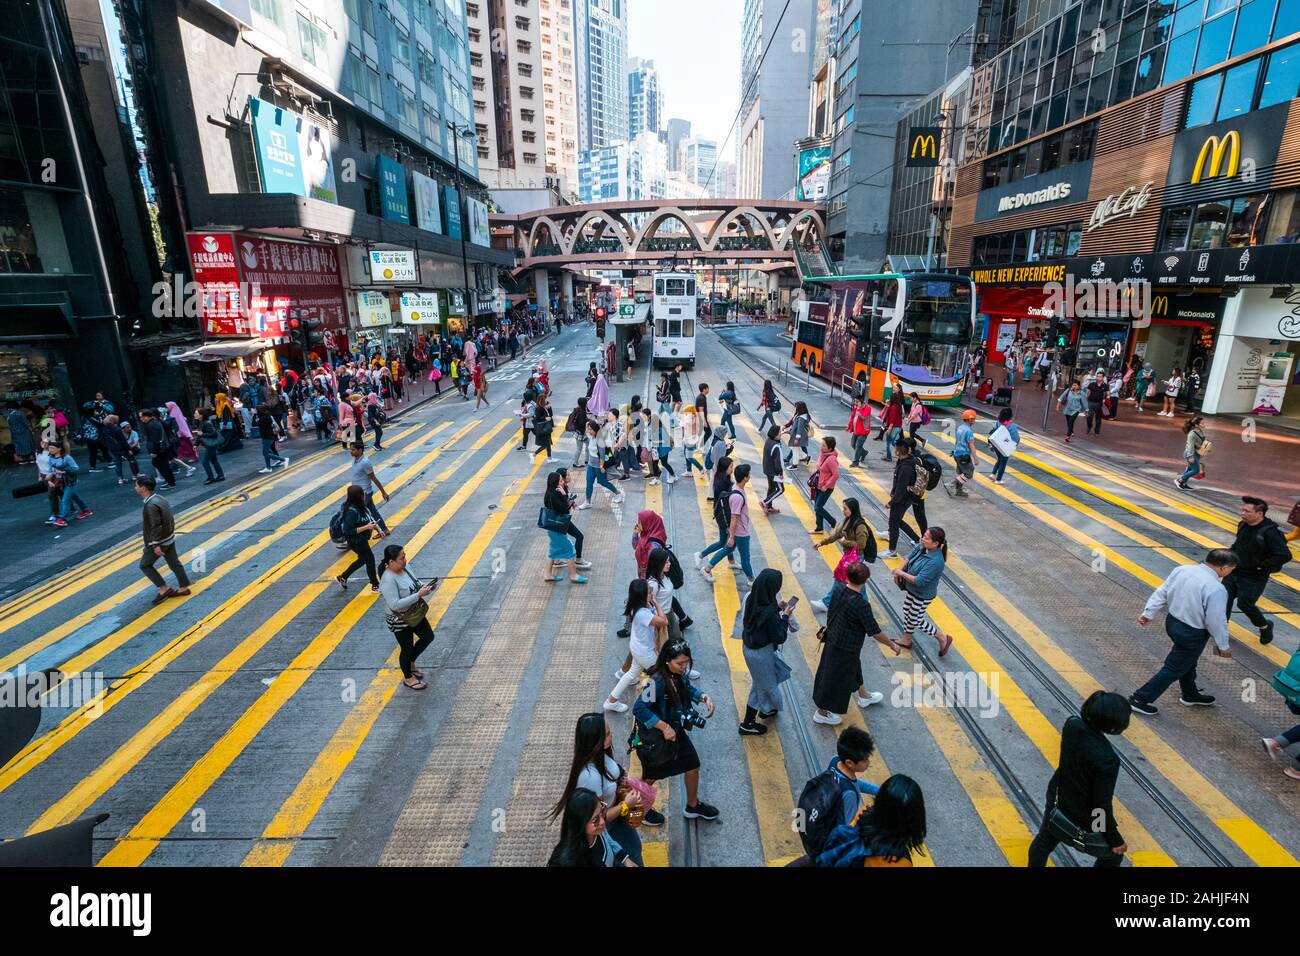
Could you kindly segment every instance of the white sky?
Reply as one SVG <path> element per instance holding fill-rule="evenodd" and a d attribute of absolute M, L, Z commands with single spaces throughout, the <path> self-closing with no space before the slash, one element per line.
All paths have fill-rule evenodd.
<path fill-rule="evenodd" d="M 741 22 L 743 0 L 629 0 L 628 55 L 654 60 L 659 76 L 664 121 L 675 116 L 692 122 L 692 134 L 715 140 L 721 148 L 739 107 Z M 720 159 L 733 159 L 737 132 L 732 131 L 730 140 L 720 154 Z"/>

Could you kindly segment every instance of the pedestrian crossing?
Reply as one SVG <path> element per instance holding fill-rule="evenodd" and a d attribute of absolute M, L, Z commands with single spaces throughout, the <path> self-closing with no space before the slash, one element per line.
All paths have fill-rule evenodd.
<path fill-rule="evenodd" d="M 458 409 L 460 417 L 396 429 L 381 466 L 394 499 L 387 521 L 415 567 L 445 576 L 430 602 L 440 666 L 429 670 L 429 698 L 401 690 L 396 651 L 368 589 L 337 599 L 332 578 L 345 564 L 329 547 L 325 521 L 348 467 L 327 453 L 290 476 L 270 475 L 250 498 L 183 517 L 182 546 L 211 555 L 190 596 L 124 619 L 146 589 L 134 578 L 135 544 L 110 549 L 77 572 L 0 605 L 0 669 L 53 660 L 66 675 L 111 674 L 103 694 L 68 710 L 51 710 L 33 742 L 0 771 L 0 834 L 34 833 L 100 809 L 113 813 L 96 856 L 101 866 L 131 866 L 202 860 L 202 840 L 221 842 L 216 858 L 252 867 L 342 862 L 330 854 L 350 823 L 369 812 L 383 837 L 367 851 L 376 864 L 543 864 L 558 831 L 547 815 L 567 775 L 574 719 L 599 707 L 626 644 L 613 636 L 633 563 L 628 539 L 637 509 L 673 510 L 673 549 L 684 559 L 717 535 L 704 479 L 647 487 L 627 482 L 627 504 L 579 513 L 595 568 L 588 585 L 539 584 L 546 540 L 532 525 L 547 465 L 514 451 L 513 417 Z M 828 589 L 839 549 L 813 549 L 811 506 L 793 477 L 770 519 L 752 508 L 753 564 L 782 571 L 784 596 L 799 596 L 799 630 L 783 651 L 793 670 L 784 709 L 761 738 L 734 733 L 750 687 L 736 625 L 744 593 L 723 561 L 711 590 L 687 567 L 684 597 L 697 623 L 688 634 L 718 712 L 696 742 L 705 763 L 700 794 L 724 809 L 724 828 L 700 822 L 700 862 L 785 865 L 803 853 L 791 813 L 804 782 L 829 762 L 841 727 L 868 727 L 878 745 L 867 777 L 879 784 L 893 772 L 914 776 L 926 792 L 931 830 L 917 865 L 1024 864 L 1068 711 L 1000 641 L 1010 635 L 1072 699 L 1112 685 L 1158 660 L 1158 634 L 1117 670 L 1104 654 L 1086 653 L 1048 608 L 1017 605 L 998 587 L 996 569 L 968 560 L 958 540 L 932 617 L 957 640 L 942 670 L 973 674 L 999 706 L 975 738 L 952 706 L 894 705 L 928 680 L 914 655 L 865 650 L 864 677 L 889 703 L 851 712 L 837 729 L 812 724 L 811 684 L 820 652 L 810 600 Z M 1028 441 L 1001 487 L 979 480 L 977 497 L 929 518 L 939 524 L 960 508 L 997 535 L 1016 524 L 1067 543 L 1066 562 L 1100 551 L 1110 587 L 1137 593 L 1236 523 L 1094 463 Z M 1253 787 L 1233 758 L 1189 753 L 1197 726 L 1135 720 L 1118 745 L 1146 774 L 1121 780 L 1115 808 L 1135 866 L 1204 865 L 1209 859 L 1193 828 L 1234 864 L 1295 865 L 1300 837 L 1275 823 L 1296 807 L 1293 791 Z M 439 711 L 433 737 L 405 743 L 416 758 L 387 804 L 369 805 L 388 749 L 436 694 Z M 680 784 L 664 781 L 657 788 L 668 828 L 641 831 L 648 866 L 683 863 Z M 1265 680 L 1297 643 L 1297 613 L 1275 602 L 1279 640 L 1268 647 L 1234 624 L 1244 663 Z M 879 503 L 887 496 L 883 470 L 845 470 L 835 502 L 850 494 Z M 746 413 L 734 455 L 759 468 L 761 437 Z M 611 717 L 618 760 L 636 763 L 623 749 L 628 717 Z M 877 563 L 873 603 L 895 601 L 881 572 L 894 561 Z M 1176 824 L 1145 788 L 1156 785 L 1191 827 Z M 995 634 L 952 589 L 959 588 L 1003 630 Z M 460 645 L 482 613 L 482 644 Z M 948 441 L 936 432 L 932 448 L 949 467 Z M 1240 709 L 1215 716 L 1244 733 Z M 103 619 L 116 622 L 104 634 L 85 630 Z M 1012 775 L 984 748 L 992 740 Z"/>

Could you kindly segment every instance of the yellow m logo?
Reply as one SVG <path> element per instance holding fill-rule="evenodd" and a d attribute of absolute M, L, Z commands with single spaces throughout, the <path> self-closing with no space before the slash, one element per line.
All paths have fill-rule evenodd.
<path fill-rule="evenodd" d="M 1190 180 L 1191 184 L 1199 183 L 1205 170 L 1205 162 L 1209 159 L 1208 177 L 1212 178 L 1220 175 L 1221 170 L 1226 177 L 1236 176 L 1239 166 L 1241 146 L 1239 133 L 1232 129 L 1221 140 L 1215 135 L 1209 136 L 1200 149 Z M 1224 160 L 1226 154 L 1227 159 L 1226 166 Z"/>
<path fill-rule="evenodd" d="M 1168 297 L 1164 295 L 1160 295 L 1153 298 L 1152 307 L 1152 316 L 1168 316 L 1169 302 Z"/>
<path fill-rule="evenodd" d="M 933 158 L 937 158 L 937 144 L 934 136 L 930 134 L 924 134 L 916 137 L 912 144 L 910 156 L 915 158 L 918 154 L 918 150 L 921 157 L 929 156 Z"/>

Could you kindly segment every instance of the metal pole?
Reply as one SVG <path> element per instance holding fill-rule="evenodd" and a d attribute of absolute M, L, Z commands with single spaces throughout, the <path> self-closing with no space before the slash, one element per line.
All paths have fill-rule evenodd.
<path fill-rule="evenodd" d="M 467 335 L 473 335 L 474 316 L 471 312 L 471 301 L 474 297 L 473 289 L 470 285 L 465 234 L 466 225 L 464 212 L 468 207 L 463 201 L 463 180 L 461 166 L 459 159 L 459 146 L 462 130 L 451 123 L 447 123 L 454 133 L 454 154 L 457 182 L 458 203 L 463 207 L 457 210 L 461 218 L 460 229 L 460 238 L 465 296 L 464 311 Z M 476 314 L 476 302 L 473 307 Z M 468 127 L 464 130 L 468 134 Z"/>
<path fill-rule="evenodd" d="M 933 209 L 930 216 L 929 231 L 925 264 L 925 268 L 928 273 L 932 268 L 935 241 L 937 212 Z"/>

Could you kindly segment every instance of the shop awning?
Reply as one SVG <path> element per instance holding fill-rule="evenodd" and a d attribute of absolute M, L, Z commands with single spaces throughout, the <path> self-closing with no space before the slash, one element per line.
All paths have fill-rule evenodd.
<path fill-rule="evenodd" d="M 195 349 L 170 353 L 167 358 L 169 362 L 192 361 L 205 361 L 209 362 L 250 355 L 273 347 L 274 341 L 263 339 L 250 339 L 207 343 Z"/>

